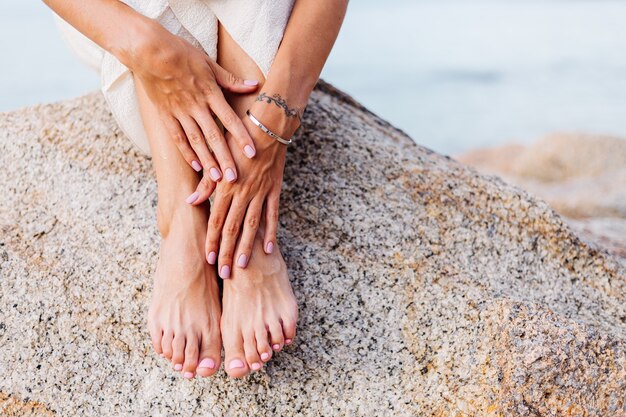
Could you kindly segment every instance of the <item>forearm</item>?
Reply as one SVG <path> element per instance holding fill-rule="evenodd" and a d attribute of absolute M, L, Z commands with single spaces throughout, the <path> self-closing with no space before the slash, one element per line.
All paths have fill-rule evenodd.
<path fill-rule="evenodd" d="M 262 90 L 267 96 L 271 97 L 277 94 L 284 100 L 284 106 L 285 115 L 291 110 L 297 111 L 301 116 L 309 97 L 318 80 L 322 70 L 335 41 L 344 18 L 347 6 L 347 0 L 296 0 L 293 10 L 284 34 L 283 39 Z M 278 114 L 274 115 L 266 115 L 269 124 L 285 135 L 290 136 L 300 123 L 289 123 L 289 116 L 281 122 L 277 121 Z M 257 112 L 264 111 L 255 106 Z M 268 106 L 276 110 L 277 106 Z"/>
<path fill-rule="evenodd" d="M 87 37 L 115 56 L 130 69 L 137 60 L 138 50 L 146 45 L 160 29 L 158 24 L 152 20 L 144 16 L 125 4 L 118 0 L 93 0 L 87 1 L 43 0 L 53 11 Z"/>

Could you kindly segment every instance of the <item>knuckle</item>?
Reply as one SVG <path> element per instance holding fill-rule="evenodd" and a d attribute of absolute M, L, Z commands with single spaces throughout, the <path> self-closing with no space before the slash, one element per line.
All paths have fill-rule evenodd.
<path fill-rule="evenodd" d="M 190 144 L 191 144 L 194 146 L 199 144 L 202 143 L 202 138 L 198 133 L 194 132 L 187 135 Z"/>
<path fill-rule="evenodd" d="M 234 126 L 238 120 L 238 117 L 232 112 L 227 112 L 221 119 L 222 123 L 226 126 Z"/>
<path fill-rule="evenodd" d="M 200 186 L 205 189 L 209 189 L 213 187 L 213 181 L 209 176 L 205 175 L 204 174 L 199 183 Z"/>
<path fill-rule="evenodd" d="M 201 87 L 201 94 L 205 96 L 205 97 L 209 97 L 215 94 L 216 90 L 216 86 L 212 83 L 207 83 Z"/>
<path fill-rule="evenodd" d="M 228 222 L 224 227 L 224 233 L 231 236 L 236 234 L 239 230 L 239 228 L 237 224 L 233 222 Z"/>
<path fill-rule="evenodd" d="M 251 215 L 246 221 L 247 227 L 254 229 L 258 228 L 259 224 L 259 217 L 255 215 Z"/>
<path fill-rule="evenodd" d="M 218 143 L 221 139 L 221 134 L 215 129 L 210 129 L 206 136 L 207 141 L 210 145 L 214 145 Z"/>
<path fill-rule="evenodd" d="M 219 214 L 212 214 L 209 220 L 209 226 L 211 230 L 211 235 L 215 234 L 219 229 L 223 223 L 223 217 Z"/>
<path fill-rule="evenodd" d="M 175 132 L 171 134 L 172 138 L 175 143 L 180 145 L 184 143 L 185 141 L 185 136 L 180 132 Z"/>

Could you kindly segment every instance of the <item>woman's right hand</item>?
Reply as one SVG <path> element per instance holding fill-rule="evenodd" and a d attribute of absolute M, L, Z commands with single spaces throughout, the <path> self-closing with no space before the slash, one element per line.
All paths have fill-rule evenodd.
<path fill-rule="evenodd" d="M 221 88 L 236 93 L 253 93 L 258 87 L 258 81 L 241 79 L 224 69 L 204 53 L 180 37 L 176 36 L 157 24 L 158 28 L 153 29 L 147 39 L 139 41 L 131 54 L 129 68 L 142 81 L 148 96 L 155 104 L 161 114 L 161 118 L 185 160 L 197 171 L 204 170 L 200 198 L 207 198 L 212 192 L 216 183 L 223 177 L 229 182 L 234 182 L 237 178 L 236 167 L 223 134 L 213 117 L 213 113 L 217 116 L 227 131 L 231 132 L 239 150 L 248 158 L 253 158 L 256 153 L 255 145 L 243 123 L 226 101 Z"/>

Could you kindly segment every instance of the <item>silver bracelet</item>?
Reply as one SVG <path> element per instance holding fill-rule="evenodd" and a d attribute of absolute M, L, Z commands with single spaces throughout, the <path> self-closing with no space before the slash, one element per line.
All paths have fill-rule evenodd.
<path fill-rule="evenodd" d="M 288 145 L 292 143 L 292 139 L 286 139 L 276 134 L 270 130 L 262 123 L 251 114 L 249 110 L 247 110 L 246 113 L 250 120 L 264 132 L 272 138 L 281 143 L 285 145 Z"/>

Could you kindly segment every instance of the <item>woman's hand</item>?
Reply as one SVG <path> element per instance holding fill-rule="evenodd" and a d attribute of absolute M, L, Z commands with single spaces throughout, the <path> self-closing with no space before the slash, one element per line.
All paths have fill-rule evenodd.
<path fill-rule="evenodd" d="M 151 33 L 148 39 L 140 42 L 131 55 L 129 67 L 144 85 L 148 96 L 161 111 L 161 118 L 185 160 L 198 172 L 204 169 L 203 182 L 205 186 L 202 191 L 210 194 L 219 180 L 223 177 L 229 182 L 234 182 L 237 178 L 237 169 L 232 157 L 236 153 L 243 154 L 248 158 L 252 158 L 256 155 L 255 145 L 243 123 L 226 101 L 220 87 L 235 93 L 251 93 L 257 89 L 258 81 L 242 80 L 225 70 L 204 53 L 183 39 L 170 33 L 159 25 Z M 212 115 L 216 115 L 224 126 L 232 135 L 232 144 L 230 148 Z"/>

